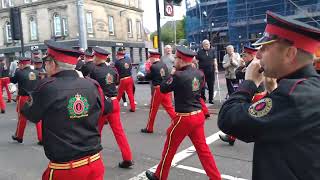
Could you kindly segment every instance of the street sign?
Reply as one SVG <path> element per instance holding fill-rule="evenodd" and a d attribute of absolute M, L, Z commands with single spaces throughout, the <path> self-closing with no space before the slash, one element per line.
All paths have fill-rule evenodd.
<path fill-rule="evenodd" d="M 173 2 L 166 2 L 165 0 L 164 5 L 164 15 L 167 16 L 172 16 L 170 17 L 174 16 L 174 7 L 172 3 Z"/>

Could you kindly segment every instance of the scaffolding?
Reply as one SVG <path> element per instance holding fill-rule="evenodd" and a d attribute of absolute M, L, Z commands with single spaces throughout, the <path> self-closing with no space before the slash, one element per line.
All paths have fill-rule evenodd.
<path fill-rule="evenodd" d="M 188 41 L 198 45 L 204 39 L 209 39 L 218 50 L 222 50 L 227 44 L 231 44 L 235 46 L 236 50 L 240 51 L 243 45 L 249 45 L 260 37 L 261 37 L 265 27 L 265 14 L 267 10 L 302 21 L 316 27 L 320 28 L 320 0 L 186 0 L 186 5 L 187 9 L 186 16 L 186 29 Z"/>

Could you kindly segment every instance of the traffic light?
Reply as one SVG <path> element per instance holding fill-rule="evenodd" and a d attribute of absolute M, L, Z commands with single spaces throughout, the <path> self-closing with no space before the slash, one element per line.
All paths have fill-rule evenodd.
<path fill-rule="evenodd" d="M 15 40 L 20 40 L 22 39 L 21 34 L 22 36 L 21 21 L 21 13 L 20 8 L 14 7 L 15 8 L 10 8 L 10 19 L 11 31 L 12 39 Z"/>

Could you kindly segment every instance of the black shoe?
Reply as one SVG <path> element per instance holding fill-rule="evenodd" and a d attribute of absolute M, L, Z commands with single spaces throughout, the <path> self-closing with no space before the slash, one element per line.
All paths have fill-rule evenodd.
<path fill-rule="evenodd" d="M 4 114 L 5 112 L 5 110 L 1 110 L 1 113 Z"/>
<path fill-rule="evenodd" d="M 7 103 L 11 103 L 11 100 L 7 100 Z"/>
<path fill-rule="evenodd" d="M 18 143 L 22 143 L 23 141 L 23 139 L 20 139 L 18 138 L 14 135 L 12 135 L 12 139 L 18 142 Z"/>
<path fill-rule="evenodd" d="M 159 180 L 159 178 L 155 176 L 156 175 L 152 172 L 148 170 L 146 172 L 146 177 L 150 180 Z"/>
<path fill-rule="evenodd" d="M 130 109 L 129 111 L 131 112 L 135 112 L 135 110 Z"/>
<path fill-rule="evenodd" d="M 219 133 L 219 137 L 222 141 L 230 143 L 228 144 L 232 146 L 233 146 L 235 141 L 236 140 L 232 140 L 229 135 L 220 135 Z"/>
<path fill-rule="evenodd" d="M 213 104 L 215 103 L 211 100 L 209 100 L 210 105 L 211 104 Z"/>
<path fill-rule="evenodd" d="M 42 141 L 39 141 L 37 144 L 41 146 L 43 145 Z"/>
<path fill-rule="evenodd" d="M 134 165 L 134 162 L 132 160 L 128 161 L 126 160 L 124 160 L 118 164 L 119 168 L 129 168 Z"/>
<path fill-rule="evenodd" d="M 210 114 L 205 114 L 205 119 L 208 119 L 210 116 Z"/>
<path fill-rule="evenodd" d="M 153 131 L 150 131 L 146 129 L 148 128 L 144 128 L 140 130 L 142 131 L 140 132 L 145 133 L 153 133 Z"/>

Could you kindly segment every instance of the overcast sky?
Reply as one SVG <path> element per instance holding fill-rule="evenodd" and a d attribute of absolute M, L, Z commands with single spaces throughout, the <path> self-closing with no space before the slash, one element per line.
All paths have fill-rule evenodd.
<path fill-rule="evenodd" d="M 157 27 L 156 18 L 156 11 L 155 13 L 156 7 L 156 0 L 143 0 L 142 3 L 142 7 L 144 11 L 144 17 L 143 21 L 144 23 L 144 27 L 151 31 L 151 32 L 155 31 Z M 159 0 L 160 9 L 161 19 L 161 25 L 165 24 L 165 22 L 176 19 L 178 20 L 182 19 L 183 15 L 185 15 L 185 0 L 183 0 L 181 4 L 182 5 L 181 7 L 177 6 L 174 7 L 174 17 L 165 17 L 164 14 L 163 7 L 164 5 L 163 0 Z"/>

